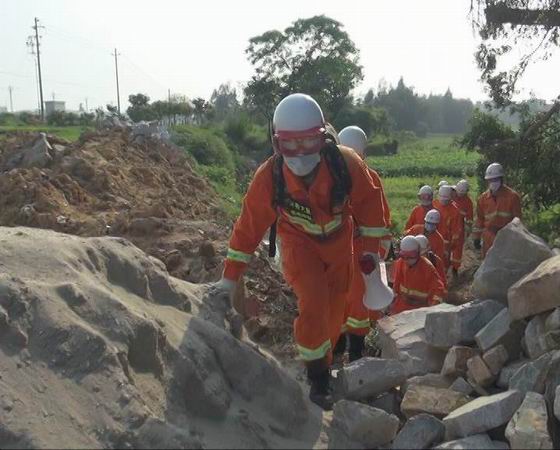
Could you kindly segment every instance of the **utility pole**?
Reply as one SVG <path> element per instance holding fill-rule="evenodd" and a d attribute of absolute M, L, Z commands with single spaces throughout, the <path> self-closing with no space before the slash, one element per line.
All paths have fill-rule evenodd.
<path fill-rule="evenodd" d="M 118 57 L 120 54 L 118 53 L 116 47 L 114 50 L 114 54 L 113 54 L 115 62 L 116 85 L 117 91 L 117 109 L 119 114 L 121 113 L 120 104 L 119 80 L 118 67 Z"/>
<path fill-rule="evenodd" d="M 39 32 L 38 34 L 39 27 L 38 23 L 39 21 L 36 17 L 34 20 L 35 25 L 31 28 L 35 30 L 35 42 L 37 58 L 38 70 L 39 82 L 40 100 L 40 104 L 41 118 L 44 122 L 44 109 L 43 94 L 42 77 L 41 66 L 40 53 L 40 49 Z"/>
<path fill-rule="evenodd" d="M 13 105 L 13 100 L 12 96 L 13 88 L 12 86 L 8 86 L 10 101 L 10 110 L 12 114 L 14 112 Z"/>
<path fill-rule="evenodd" d="M 85 101 L 85 108 L 87 114 L 89 112 L 88 103 L 88 99 L 86 96 Z"/>

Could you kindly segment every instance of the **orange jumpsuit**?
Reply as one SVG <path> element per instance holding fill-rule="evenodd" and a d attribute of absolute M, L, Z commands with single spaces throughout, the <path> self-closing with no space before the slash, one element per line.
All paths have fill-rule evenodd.
<path fill-rule="evenodd" d="M 407 230 L 411 228 L 415 225 L 419 224 L 423 225 L 425 221 L 425 217 L 428 212 L 435 207 L 432 205 L 429 206 L 417 205 L 413 210 L 406 224 L 404 229 Z"/>
<path fill-rule="evenodd" d="M 353 276 L 353 237 L 355 223 L 361 232 L 364 252 L 378 253 L 380 240 L 386 233 L 380 189 L 373 182 L 365 164 L 353 150 L 340 147 L 352 180 L 352 190 L 345 204 L 339 210 L 331 211 L 331 189 L 334 183 L 326 162 L 322 157 L 312 184 L 308 187 L 284 165 L 282 169 L 285 181 L 285 191 L 290 196 L 285 207 L 273 208 L 273 158 L 269 159 L 257 170 L 243 202 L 242 212 L 234 227 L 224 268 L 224 278 L 238 280 L 265 233 L 278 216 L 277 230 L 281 240 L 281 249 L 284 277 L 297 296 L 299 314 L 294 323 L 294 336 L 301 358 L 306 362 L 325 359 L 328 365 L 332 360 L 332 351 L 339 337 L 345 314 L 347 296 Z"/>
<path fill-rule="evenodd" d="M 363 304 L 363 300 L 365 292 L 365 285 L 359 262 L 360 257 L 363 251 L 363 245 L 358 231 L 354 240 L 354 275 L 348 297 L 344 323 L 341 331 L 357 335 L 363 336 L 367 335 L 371 327 L 371 320 L 378 320 L 383 317 L 380 312 L 368 310 Z M 384 212 L 384 219 L 387 226 L 387 234 L 381 239 L 379 253 L 381 258 L 385 259 L 389 251 L 391 243 L 391 234 L 389 229 L 391 221 L 391 216 L 387 200 L 382 185 L 380 178 L 376 171 L 370 168 L 369 173 L 373 180 L 375 185 L 381 189 Z"/>
<path fill-rule="evenodd" d="M 473 203 L 471 199 L 468 195 L 461 196 L 457 195 L 454 201 L 459 209 L 460 212 L 464 219 L 464 222 L 468 230 L 472 227 L 474 215 L 474 208 Z"/>
<path fill-rule="evenodd" d="M 462 247 L 464 242 L 464 229 L 463 218 L 458 208 L 453 201 L 444 206 L 439 200 L 434 200 L 434 208 L 440 212 L 440 222 L 437 229 L 443 237 L 446 245 L 446 254 L 444 259 L 447 268 L 451 262 L 454 269 L 458 269 L 461 263 Z M 459 252 L 459 247 L 461 251 Z"/>
<path fill-rule="evenodd" d="M 445 242 L 441 234 L 436 230 L 431 233 L 426 233 L 425 230 L 424 225 L 415 225 L 406 231 L 404 235 L 408 235 L 417 236 L 423 234 L 428 238 L 430 244 L 430 248 L 433 253 L 437 255 L 440 259 L 444 260 L 445 256 Z"/>
<path fill-rule="evenodd" d="M 395 264 L 395 279 L 393 287 L 396 297 L 391 306 L 391 314 L 397 314 L 404 311 L 434 305 L 440 303 L 445 292 L 444 286 L 436 269 L 429 260 L 424 257 L 420 257 L 417 263 L 410 268 L 401 257 Z"/>
<path fill-rule="evenodd" d="M 519 194 L 504 184 L 493 196 L 489 190 L 480 195 L 477 202 L 477 216 L 475 224 L 473 228 L 473 239 L 482 239 L 483 243 L 482 253 L 484 258 L 492 245 L 498 231 L 505 226 L 516 217 L 522 219 L 521 202 Z"/>
<path fill-rule="evenodd" d="M 425 256 L 432 264 L 436 269 L 441 279 L 445 289 L 444 296 L 448 295 L 447 294 L 447 282 L 446 269 L 442 258 L 441 258 L 436 254 L 431 251 Z"/>

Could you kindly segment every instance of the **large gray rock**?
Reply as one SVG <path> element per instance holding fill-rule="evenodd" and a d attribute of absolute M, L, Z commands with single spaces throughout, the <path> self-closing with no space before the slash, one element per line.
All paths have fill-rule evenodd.
<path fill-rule="evenodd" d="M 528 355 L 530 359 L 535 359 L 547 352 L 557 347 L 555 340 L 551 335 L 555 332 L 553 331 L 547 332 L 546 325 L 548 314 L 541 314 L 532 318 L 529 322 L 525 331 L 525 344 Z"/>
<path fill-rule="evenodd" d="M 533 271 L 539 264 L 553 255 L 551 250 L 542 239 L 528 232 L 519 219 L 516 218 L 499 232 L 492 246 L 482 264 L 475 274 L 473 285 L 473 293 L 480 298 L 490 298 L 506 302 L 509 288 L 526 275 Z"/>
<path fill-rule="evenodd" d="M 560 421 L 560 385 L 556 387 L 555 395 L 554 408 L 554 414 L 556 418 Z"/>
<path fill-rule="evenodd" d="M 381 319 L 377 323 L 379 331 L 379 343 L 381 347 L 383 358 L 397 359 L 404 364 L 408 377 L 429 373 L 440 372 L 447 351 L 436 349 L 427 343 L 424 329 L 427 312 L 453 310 L 457 308 L 446 303 L 435 306 L 406 311 L 399 314 Z"/>
<path fill-rule="evenodd" d="M 511 287 L 508 293 L 508 298 L 509 312 L 513 320 L 517 320 L 536 315 L 540 313 L 548 311 L 560 306 L 560 256 L 556 256 L 543 262 L 533 271 L 520 280 Z"/>
<path fill-rule="evenodd" d="M 51 154 L 53 150 L 44 133 L 39 133 L 38 137 L 28 146 L 20 150 L 7 161 L 5 165 L 8 170 L 12 169 L 16 167 L 30 168 L 34 167 L 43 168 L 49 165 L 53 158 L 52 158 Z"/>
<path fill-rule="evenodd" d="M 400 395 L 399 391 L 395 390 L 391 390 L 380 395 L 373 399 L 366 401 L 368 405 L 374 408 L 381 409 L 389 414 L 393 414 L 399 416 L 401 415 L 401 411 L 400 406 L 402 400 L 402 396 Z"/>
<path fill-rule="evenodd" d="M 406 380 L 406 373 L 404 365 L 397 360 L 366 357 L 349 364 L 339 371 L 337 377 L 336 392 L 338 397 L 354 400 L 361 400 L 365 398 L 372 397 L 385 392 L 394 387 L 398 386 Z"/>
<path fill-rule="evenodd" d="M 546 332 L 557 331 L 555 330 L 560 330 L 560 308 L 556 308 L 547 318 L 545 324 L 545 328 Z"/>
<path fill-rule="evenodd" d="M 367 448 L 375 448 L 390 443 L 396 436 L 399 426 L 399 420 L 396 416 L 388 414 L 383 411 L 357 402 L 342 400 L 335 404 L 333 412 L 333 428 L 341 430 L 351 441 L 357 442 L 363 445 Z"/>
<path fill-rule="evenodd" d="M 450 387 L 449 389 L 453 390 L 457 392 L 460 392 L 466 395 L 470 395 L 473 394 L 474 390 L 473 386 L 463 378 L 462 377 L 458 377 L 453 383 Z"/>
<path fill-rule="evenodd" d="M 500 372 L 496 385 L 500 388 L 505 389 L 509 389 L 510 380 L 515 373 L 529 361 L 525 360 L 520 360 L 512 363 L 503 368 Z"/>
<path fill-rule="evenodd" d="M 419 414 L 425 413 L 433 415 L 439 418 L 443 418 L 456 409 L 468 403 L 471 399 L 466 395 L 462 393 L 448 389 L 435 388 L 428 386 L 417 385 L 408 388 L 401 404 L 401 410 L 405 417 L 410 418 Z"/>
<path fill-rule="evenodd" d="M 515 358 L 520 352 L 521 347 L 520 344 L 526 325 L 525 321 L 512 322 L 507 310 L 504 308 L 483 328 L 476 334 L 475 339 L 478 346 L 484 353 L 493 347 L 501 344 L 505 347 L 510 357 Z"/>
<path fill-rule="evenodd" d="M 511 377 L 509 383 L 509 388 L 512 389 L 518 390 L 524 393 L 529 392 L 535 392 L 543 394 L 545 390 L 545 385 L 550 363 L 552 357 L 552 353 L 547 353 L 536 360 L 528 362 L 514 373 Z"/>
<path fill-rule="evenodd" d="M 506 349 L 503 345 L 499 345 L 494 347 L 488 351 L 483 355 L 483 359 L 487 366 L 490 370 L 492 374 L 497 376 L 499 374 L 509 358 L 508 353 Z"/>
<path fill-rule="evenodd" d="M 546 403 L 544 397 L 540 394 L 528 391 L 523 402 L 508 424 L 506 430 L 505 435 L 509 442 L 512 449 L 552 449 L 553 445 L 551 437 L 548 431 L 548 417 Z"/>
<path fill-rule="evenodd" d="M 446 427 L 446 439 L 452 439 L 469 436 L 474 434 L 483 433 L 505 424 L 509 421 L 523 400 L 524 394 L 519 391 L 510 390 L 506 392 L 486 397 L 480 397 L 457 409 L 444 418 L 443 421 Z"/>
<path fill-rule="evenodd" d="M 436 347 L 445 348 L 449 348 L 455 345 L 473 343 L 476 334 L 498 314 L 505 307 L 502 303 L 492 300 L 484 301 L 473 301 L 457 307 L 453 310 L 435 311 L 431 311 L 426 315 L 425 330 L 426 338 L 427 342 Z"/>
<path fill-rule="evenodd" d="M 431 415 L 427 414 L 420 414 L 408 420 L 393 442 L 392 449 L 421 449 L 430 448 L 431 446 L 440 442 L 444 439 L 445 431 L 445 427 L 442 421 Z"/>
<path fill-rule="evenodd" d="M 462 346 L 455 346 L 450 348 L 446 356 L 442 369 L 441 374 L 445 376 L 457 376 L 466 374 L 467 370 L 467 361 L 476 354 L 476 350 L 470 347 Z"/>
<path fill-rule="evenodd" d="M 469 378 L 473 380 L 478 385 L 482 387 L 488 387 L 495 381 L 496 377 L 491 371 L 484 361 L 480 355 L 476 355 L 469 359 L 467 363 L 468 371 Z"/>
<path fill-rule="evenodd" d="M 487 434 L 478 434 L 470 436 L 464 438 L 447 442 L 434 447 L 434 449 L 451 450 L 461 450 L 484 449 L 494 449 L 498 450 L 510 448 L 504 443 L 493 441 L 490 438 Z"/>

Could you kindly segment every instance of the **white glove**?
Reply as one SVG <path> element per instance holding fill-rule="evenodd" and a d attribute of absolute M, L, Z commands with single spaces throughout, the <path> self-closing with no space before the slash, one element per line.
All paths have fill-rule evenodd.
<path fill-rule="evenodd" d="M 225 317 L 230 325 L 230 331 L 236 338 L 241 339 L 243 332 L 242 330 L 243 326 L 243 317 L 233 308 L 235 293 L 239 282 L 222 277 L 220 281 L 214 283 L 213 287 L 219 292 L 227 293 L 229 302 L 229 307 Z"/>
<path fill-rule="evenodd" d="M 226 292 L 230 301 L 230 306 L 233 306 L 233 302 L 238 282 L 233 280 L 222 277 L 218 282 L 213 285 L 217 290 Z"/>

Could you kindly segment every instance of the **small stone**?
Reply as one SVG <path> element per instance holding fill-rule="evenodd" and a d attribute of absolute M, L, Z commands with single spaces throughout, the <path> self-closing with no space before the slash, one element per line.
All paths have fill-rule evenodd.
<path fill-rule="evenodd" d="M 404 394 L 410 387 L 418 385 L 428 386 L 437 388 L 448 389 L 451 385 L 454 379 L 451 377 L 444 376 L 439 373 L 429 373 L 427 374 L 410 378 L 404 383 L 401 386 L 401 392 Z"/>
<path fill-rule="evenodd" d="M 518 390 L 524 393 L 532 391 L 543 394 L 545 389 L 545 385 L 548 368 L 552 357 L 552 353 L 548 353 L 543 355 L 535 361 L 530 361 L 515 372 L 510 379 L 508 388 Z"/>
<path fill-rule="evenodd" d="M 399 361 L 388 359 L 366 357 L 358 360 L 346 366 L 338 372 L 336 388 L 336 394 L 341 398 L 357 400 L 375 396 L 385 392 L 394 387 L 398 386 L 406 380 L 405 368 Z"/>
<path fill-rule="evenodd" d="M 399 426 L 399 420 L 396 416 L 388 414 L 383 411 L 357 402 L 342 400 L 335 404 L 333 412 L 333 420 L 332 424 L 333 428 L 338 428 L 346 434 L 348 438 L 361 444 L 368 448 L 375 448 L 390 443 L 396 436 Z"/>
<path fill-rule="evenodd" d="M 478 332 L 475 339 L 478 346 L 484 353 L 491 348 L 500 344 L 504 345 L 510 357 L 515 358 L 519 354 L 520 348 L 519 344 L 523 336 L 526 325 L 524 321 L 518 322 L 512 322 L 509 315 L 508 310 L 504 308 L 482 329 Z"/>
<path fill-rule="evenodd" d="M 431 448 L 431 446 L 442 441 L 445 434 L 445 428 L 442 421 L 433 416 L 426 414 L 420 414 L 408 420 L 393 442 L 392 449 L 420 449 Z"/>
<path fill-rule="evenodd" d="M 474 387 L 463 378 L 462 377 L 458 377 L 453 383 L 450 387 L 450 389 L 464 394 L 468 396 L 472 395 L 474 391 Z"/>
<path fill-rule="evenodd" d="M 502 447 L 496 447 L 494 443 L 487 434 L 478 434 L 470 436 L 464 438 L 444 443 L 432 448 L 436 449 L 447 450 L 463 450 L 504 448 Z"/>
<path fill-rule="evenodd" d="M 466 374 L 467 370 L 467 361 L 471 358 L 476 355 L 476 351 L 470 347 L 462 346 L 453 346 L 448 352 L 442 368 L 441 374 L 445 376 L 457 376 Z"/>
<path fill-rule="evenodd" d="M 456 409 L 468 403 L 471 399 L 467 396 L 461 393 L 447 389 L 443 389 L 419 385 L 409 387 L 404 397 L 401 406 L 401 410 L 405 417 L 410 418 L 421 413 L 425 413 L 433 415 L 437 417 L 444 417 Z"/>
<path fill-rule="evenodd" d="M 503 345 L 499 345 L 489 350 L 483 355 L 483 359 L 492 374 L 495 376 L 499 375 L 500 372 L 509 358 L 507 351 Z"/>
<path fill-rule="evenodd" d="M 478 384 L 483 387 L 489 386 L 495 381 L 496 377 L 490 370 L 484 361 L 481 356 L 477 355 L 467 361 L 467 363 L 469 376 Z"/>
<path fill-rule="evenodd" d="M 523 393 L 516 391 L 509 391 L 502 393 L 478 398 L 450 413 L 443 421 L 446 427 L 446 439 L 454 439 L 488 431 L 501 426 L 507 423 L 521 404 L 524 397 Z"/>
<path fill-rule="evenodd" d="M 548 416 L 544 397 L 540 394 L 528 391 L 522 404 L 513 416 L 506 429 L 505 435 L 510 443 L 512 449 L 527 449 L 531 448 L 546 449 L 552 449 L 553 445 L 552 440 L 548 431 Z"/>
<path fill-rule="evenodd" d="M 207 258 L 211 258 L 215 256 L 216 256 L 216 250 L 215 246 L 212 242 L 208 241 L 205 241 L 200 245 L 199 250 L 199 255 L 202 257 Z"/>

